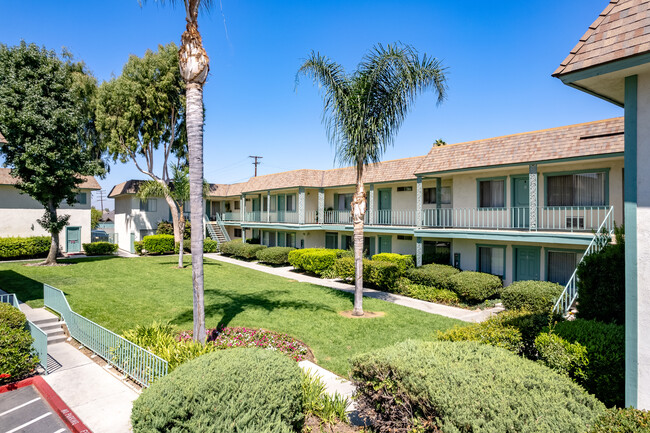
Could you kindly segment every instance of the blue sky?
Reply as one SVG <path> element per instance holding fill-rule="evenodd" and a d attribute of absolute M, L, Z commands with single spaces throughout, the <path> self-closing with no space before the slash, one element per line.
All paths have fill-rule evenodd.
<path fill-rule="evenodd" d="M 494 2 L 473 0 L 459 1 L 249 1 L 220 0 L 210 12 L 198 18 L 204 43 L 211 60 L 211 72 L 205 87 L 206 122 L 204 143 L 205 177 L 216 184 L 243 181 L 254 173 L 249 155 L 263 155 L 260 174 L 303 168 L 325 169 L 334 167 L 334 154 L 321 123 L 322 101 L 317 87 L 305 79 L 295 87 L 295 72 L 312 49 L 328 56 L 352 71 L 373 44 L 399 41 L 413 45 L 418 51 L 441 59 L 448 70 L 449 98 L 437 107 L 433 93 L 421 94 L 384 160 L 425 154 L 437 138 L 454 143 L 607 118 L 623 115 L 620 108 L 566 86 L 550 75 L 607 4 L 609 0 L 573 0 L 565 3 L 540 0 Z M 178 44 L 185 24 L 183 7 L 162 6 L 151 0 L 141 9 L 137 0 L 113 0 L 109 2 L 29 1 L 0 2 L 0 43 L 16 45 L 21 39 L 58 50 L 65 46 L 79 59 L 85 61 L 100 82 L 120 73 L 130 54 L 142 55 L 146 49 L 173 41 Z M 99 181 L 108 194 L 113 185 L 130 178 L 145 178 L 132 163 L 114 163 L 107 178 Z"/>

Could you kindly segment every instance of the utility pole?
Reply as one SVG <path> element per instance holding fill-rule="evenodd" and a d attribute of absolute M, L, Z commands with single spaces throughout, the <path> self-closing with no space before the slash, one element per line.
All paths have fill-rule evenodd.
<path fill-rule="evenodd" d="M 255 172 L 254 177 L 257 177 L 257 166 L 262 163 L 257 160 L 264 158 L 261 156 L 249 156 L 249 158 L 253 158 L 255 162 L 251 163 L 255 166 Z"/>
<path fill-rule="evenodd" d="M 96 193 L 99 194 L 99 199 L 101 204 L 100 205 L 102 213 L 104 211 L 103 202 L 104 197 L 105 193 L 105 190 L 100 190 Z"/>

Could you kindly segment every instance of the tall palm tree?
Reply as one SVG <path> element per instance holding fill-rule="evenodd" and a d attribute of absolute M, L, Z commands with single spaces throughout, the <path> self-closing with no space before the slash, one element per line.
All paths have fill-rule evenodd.
<path fill-rule="evenodd" d="M 393 144 L 395 136 L 405 117 L 414 103 L 417 95 L 430 88 L 437 94 L 437 104 L 441 103 L 446 97 L 446 84 L 445 69 L 439 61 L 424 54 L 421 59 L 416 50 L 408 45 L 399 44 L 383 46 L 379 44 L 373 47 L 363 59 L 353 74 L 347 74 L 341 65 L 313 51 L 298 71 L 296 81 L 303 75 L 310 77 L 323 89 L 324 108 L 323 119 L 329 140 L 335 148 L 338 162 L 356 166 L 356 189 L 352 203 L 352 215 L 354 227 L 355 287 L 353 315 L 362 316 L 363 282 L 363 223 L 366 210 L 366 196 L 364 191 L 363 174 L 364 167 L 370 163 L 379 162 L 387 147 Z"/>
<path fill-rule="evenodd" d="M 179 51 L 179 62 L 181 74 L 186 84 L 186 123 L 189 158 L 190 196 L 190 220 L 192 228 L 191 240 L 193 294 L 193 336 L 196 341 L 205 342 L 206 336 L 204 306 L 203 240 L 204 232 L 198 228 L 203 226 L 204 206 L 202 198 L 203 176 L 203 89 L 209 70 L 209 59 L 202 43 L 201 35 L 198 29 L 198 17 L 199 9 L 207 9 L 212 5 L 212 0 L 183 0 L 186 14 L 186 29 L 181 37 L 181 45 Z M 180 3 L 180 0 L 167 0 L 173 4 Z M 164 0 L 159 1 L 164 4 Z"/>

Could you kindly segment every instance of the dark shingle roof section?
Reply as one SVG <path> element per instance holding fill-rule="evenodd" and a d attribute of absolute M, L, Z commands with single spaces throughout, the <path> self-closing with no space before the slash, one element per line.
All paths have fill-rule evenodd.
<path fill-rule="evenodd" d="M 415 171 L 424 160 L 425 156 L 419 156 L 407 158 L 387 161 L 371 164 L 364 168 L 363 177 L 362 179 L 364 183 L 372 183 L 416 179 Z M 356 184 L 356 167 L 346 167 L 344 168 L 334 169 L 325 171 L 323 178 L 323 187 L 329 187 L 345 185 L 352 185 Z"/>
<path fill-rule="evenodd" d="M 624 123 L 622 117 L 562 127 L 479 140 L 437 147 L 433 147 L 415 173 L 434 173 L 473 168 L 530 163 L 553 160 L 620 153 L 624 151 Z"/>
<path fill-rule="evenodd" d="M 145 180 L 128 180 L 117 185 L 113 187 L 111 191 L 108 196 L 108 198 L 114 198 L 121 195 L 131 194 L 135 194 L 139 191 L 140 185 L 146 182 Z"/>
<path fill-rule="evenodd" d="M 275 189 L 297 187 L 301 186 L 308 187 L 320 187 L 322 182 L 323 170 L 302 169 L 278 173 L 252 177 L 245 183 L 244 192 L 262 191 Z"/>
<path fill-rule="evenodd" d="M 650 52 L 650 0 L 611 0 L 609 4 L 589 28 L 567 57 L 552 75 L 557 76 L 644 53 Z"/>
<path fill-rule="evenodd" d="M 14 185 L 18 183 L 17 179 L 12 176 L 9 168 L 0 168 L 0 185 Z M 92 176 L 82 176 L 84 179 L 83 183 L 78 188 L 83 189 L 100 190 L 101 188 L 99 184 L 96 179 Z"/>

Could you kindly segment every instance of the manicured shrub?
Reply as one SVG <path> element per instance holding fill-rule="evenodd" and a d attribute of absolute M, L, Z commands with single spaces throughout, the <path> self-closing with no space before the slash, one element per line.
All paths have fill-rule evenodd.
<path fill-rule="evenodd" d="M 500 278 L 494 275 L 478 272 L 468 271 L 464 271 L 453 275 L 449 278 L 450 289 L 456 292 L 462 298 L 470 302 L 482 302 L 498 294 L 502 287 L 502 282 Z"/>
<path fill-rule="evenodd" d="M 586 347 L 588 360 L 588 364 L 585 369 L 585 378 L 577 381 L 584 386 L 586 390 L 595 395 L 609 407 L 616 405 L 620 407 L 624 406 L 625 374 L 625 336 L 624 325 L 608 324 L 592 320 L 578 319 L 573 321 L 560 322 L 554 327 L 553 331 L 562 338 L 573 343 L 577 342 Z"/>
<path fill-rule="evenodd" d="M 506 287 L 501 290 L 501 298 L 504 306 L 508 309 L 524 309 L 532 312 L 541 313 L 549 313 L 553 308 L 557 300 L 565 288 L 556 283 L 541 281 L 517 281 Z"/>
<path fill-rule="evenodd" d="M 397 264 L 392 262 L 384 261 L 378 261 L 363 259 L 363 274 L 364 284 L 374 285 L 377 289 L 392 291 L 395 289 L 401 273 Z M 355 263 L 354 258 L 348 257 L 343 257 L 335 260 L 333 268 L 336 275 L 340 278 L 350 282 L 354 281 L 355 275 Z"/>
<path fill-rule="evenodd" d="M 429 264 L 416 268 L 408 269 L 405 276 L 415 283 L 427 286 L 435 287 L 439 289 L 450 289 L 450 285 L 449 281 L 450 277 L 459 273 L 460 271 L 452 266 L 435 264 Z"/>
<path fill-rule="evenodd" d="M 577 316 L 589 320 L 598 320 L 602 322 L 612 322 L 623 325 L 625 317 L 625 249 L 623 237 L 618 235 L 616 244 L 609 245 L 599 252 L 586 256 L 577 268 L 579 305 Z"/>
<path fill-rule="evenodd" d="M 334 255 L 334 259 L 339 258 L 344 256 L 348 253 L 344 250 L 336 249 L 314 248 L 308 248 L 304 249 L 297 249 L 290 252 L 288 256 L 288 260 L 290 265 L 299 270 L 303 270 L 310 271 L 305 266 L 309 266 L 311 263 L 311 259 L 307 260 L 313 253 L 322 256 L 324 252 L 326 257 L 330 257 L 332 252 Z M 330 268 L 333 264 L 333 259 L 332 262 L 328 268 Z"/>
<path fill-rule="evenodd" d="M 32 373 L 36 366 L 38 359 L 32 350 L 31 346 L 33 339 L 28 330 L 25 329 L 26 320 L 25 315 L 16 308 L 8 304 L 0 303 L 0 385 L 17 381 Z"/>
<path fill-rule="evenodd" d="M 36 257 L 44 257 L 48 254 L 51 244 L 51 237 L 47 236 L 38 236 L 36 237 L 0 237 L 0 260 L 5 259 L 16 259 Z"/>
<path fill-rule="evenodd" d="M 460 302 L 460 298 L 455 292 L 445 289 L 439 289 L 435 287 L 422 285 L 413 283 L 406 278 L 403 278 L 398 281 L 394 292 L 413 298 L 441 304 L 456 305 Z"/>
<path fill-rule="evenodd" d="M 156 234 L 174 235 L 173 225 L 171 222 L 163 220 L 159 222 L 157 227 Z M 189 240 L 191 237 L 191 225 L 189 220 L 185 220 L 185 227 L 183 235 L 184 240 Z"/>
<path fill-rule="evenodd" d="M 603 404 L 565 376 L 560 375 L 540 364 L 520 357 L 500 348 L 474 342 L 425 342 L 407 341 L 372 353 L 355 357 L 352 361 L 351 375 L 358 391 L 357 407 L 362 415 L 373 421 L 375 431 L 382 433 L 404 431 L 480 432 L 484 433 L 525 432 L 529 433 L 544 432 L 568 433 L 583 432 L 598 419 L 605 409 Z"/>
<path fill-rule="evenodd" d="M 105 242 L 96 242 L 94 243 L 86 243 L 82 244 L 84 250 L 86 254 L 90 256 L 95 255 L 109 255 L 114 253 L 118 250 L 118 245 L 113 243 Z"/>
<path fill-rule="evenodd" d="M 392 253 L 381 253 L 372 256 L 372 261 L 383 261 L 395 263 L 398 266 L 400 274 L 403 275 L 407 269 L 415 268 L 413 256 L 409 255 L 404 255 Z"/>
<path fill-rule="evenodd" d="M 204 253 L 216 253 L 218 250 L 218 242 L 210 239 L 205 239 L 204 241 L 204 245 L 203 249 Z"/>
<path fill-rule="evenodd" d="M 354 281 L 355 275 L 355 262 L 354 258 L 350 257 L 343 257 L 336 260 L 333 267 L 335 273 L 337 277 L 349 282 Z M 368 277 L 366 265 L 370 260 L 364 259 L 364 280 Z"/>
<path fill-rule="evenodd" d="M 631 407 L 629 408 L 615 408 L 607 409 L 605 413 L 595 424 L 589 431 L 589 433 L 646 433 L 650 432 L 650 411 L 640 410 Z"/>
<path fill-rule="evenodd" d="M 147 254 L 159 254 L 172 253 L 175 248 L 174 235 L 150 235 L 143 237 L 143 250 L 147 252 Z"/>
<path fill-rule="evenodd" d="M 225 255 L 229 255 L 240 258 L 246 259 L 248 260 L 256 258 L 257 252 L 268 247 L 263 245 L 243 243 L 240 238 L 232 241 L 226 242 L 221 244 L 220 249 L 221 253 Z"/>
<path fill-rule="evenodd" d="M 235 255 L 235 253 L 239 251 L 240 247 L 241 249 L 243 244 L 241 240 L 242 239 L 236 239 L 227 242 L 221 243 L 219 248 L 221 253 L 225 255 Z"/>
<path fill-rule="evenodd" d="M 266 263 L 278 265 L 285 265 L 289 263 L 288 258 L 289 252 L 295 249 L 291 247 L 271 247 L 269 248 L 263 249 L 257 252 L 256 256 L 259 261 Z"/>
<path fill-rule="evenodd" d="M 7 303 L 2 302 L 0 305 L 0 327 L 15 329 L 23 329 L 26 322 L 26 318 L 24 314 L 18 309 Z"/>
<path fill-rule="evenodd" d="M 143 253 L 144 243 L 141 241 L 134 241 L 134 251 L 139 255 L 143 255 Z"/>
<path fill-rule="evenodd" d="M 337 254 L 336 250 L 332 250 L 322 249 L 303 253 L 300 257 L 301 269 L 319 275 L 326 270 L 332 267 L 337 258 Z"/>
<path fill-rule="evenodd" d="M 548 367 L 575 380 L 579 380 L 585 378 L 585 369 L 588 363 L 587 352 L 586 348 L 579 343 L 571 343 L 551 332 L 540 334 L 535 340 L 535 347 L 538 351 L 539 361 Z"/>
<path fill-rule="evenodd" d="M 131 418 L 134 432 L 197 432 L 202 431 L 216 433 L 249 432 L 289 433 L 297 430 L 303 418 L 302 405 L 301 371 L 296 363 L 276 352 L 251 348 L 213 352 L 182 365 L 173 372 L 157 381 L 134 402 Z"/>

